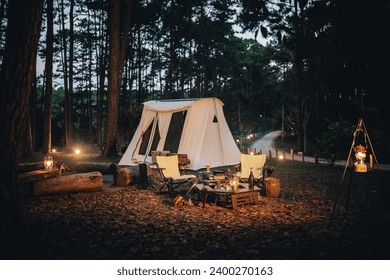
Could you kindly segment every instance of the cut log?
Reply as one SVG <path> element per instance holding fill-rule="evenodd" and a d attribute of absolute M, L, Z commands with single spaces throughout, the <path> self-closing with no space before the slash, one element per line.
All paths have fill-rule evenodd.
<path fill-rule="evenodd" d="M 103 180 L 101 172 L 90 172 L 88 173 L 80 173 L 68 175 L 61 176 L 44 180 L 34 182 L 33 191 L 34 195 L 54 194 L 71 192 L 88 191 L 97 191 L 102 190 L 103 184 Z"/>
<path fill-rule="evenodd" d="M 80 173 L 91 172 L 97 171 L 103 174 L 114 174 L 116 167 L 117 166 L 113 163 L 97 162 L 78 162 L 75 167 L 75 170 Z"/>
<path fill-rule="evenodd" d="M 135 177 L 140 177 L 139 166 L 137 165 L 134 166 L 116 166 L 116 168 L 114 176 L 114 184 L 117 186 L 121 186 L 121 187 L 125 186 L 129 186 L 132 182 L 134 182 Z"/>

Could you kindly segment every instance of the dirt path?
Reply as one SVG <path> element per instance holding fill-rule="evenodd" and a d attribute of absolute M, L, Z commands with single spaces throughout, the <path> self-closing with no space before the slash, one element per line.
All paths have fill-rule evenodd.
<path fill-rule="evenodd" d="M 267 155 L 270 150 L 274 155 L 275 151 L 275 147 L 274 143 L 277 137 L 281 136 L 281 130 L 275 130 L 277 131 L 272 131 L 266 134 L 252 143 L 251 148 L 256 150 L 257 152 L 261 151 L 262 153 L 266 153 Z M 304 158 L 304 162 L 315 163 L 315 159 L 313 156 L 309 156 L 305 155 Z M 382 170 L 390 171 L 390 165 L 384 164 L 379 163 L 379 168 Z M 346 160 L 336 160 L 334 165 L 339 166 L 346 166 Z M 330 159 L 325 159 L 319 158 L 318 163 L 326 164 L 330 164 Z M 301 160 L 301 158 L 297 155 L 294 156 L 295 160 Z M 287 153 L 286 160 L 291 160 L 289 153 Z M 374 163 L 374 168 L 377 169 L 375 162 Z"/>
<path fill-rule="evenodd" d="M 251 146 L 252 149 L 256 149 L 256 151 L 263 151 L 261 152 L 266 153 L 270 150 L 273 150 L 274 148 L 274 142 L 277 137 L 281 134 L 281 130 L 275 130 L 277 131 L 273 131 L 266 134 L 262 137 L 256 140 Z"/>

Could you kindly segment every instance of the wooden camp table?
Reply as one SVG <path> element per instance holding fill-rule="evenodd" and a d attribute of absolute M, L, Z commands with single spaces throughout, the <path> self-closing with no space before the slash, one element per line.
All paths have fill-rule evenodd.
<path fill-rule="evenodd" d="M 203 196 L 203 209 L 209 194 L 222 195 L 226 195 L 230 199 L 232 208 L 234 210 L 236 210 L 237 206 L 248 204 L 258 204 L 258 194 L 261 189 L 255 186 L 253 189 L 249 189 L 248 184 L 244 183 L 239 184 L 242 187 L 237 190 L 229 190 L 225 188 L 215 187 L 213 188 L 203 183 L 198 183 L 196 186 L 201 192 Z"/>

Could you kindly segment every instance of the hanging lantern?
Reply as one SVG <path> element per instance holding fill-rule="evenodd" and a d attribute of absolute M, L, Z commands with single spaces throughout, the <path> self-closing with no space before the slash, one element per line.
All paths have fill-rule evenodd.
<path fill-rule="evenodd" d="M 354 168 L 356 172 L 367 172 L 367 165 L 365 164 L 366 154 L 367 156 L 367 151 L 365 147 L 361 145 L 359 145 L 355 147 L 355 157 Z"/>
<path fill-rule="evenodd" d="M 53 158 L 49 155 L 46 155 L 44 158 L 44 168 L 47 170 L 51 170 L 53 168 L 54 164 Z"/>

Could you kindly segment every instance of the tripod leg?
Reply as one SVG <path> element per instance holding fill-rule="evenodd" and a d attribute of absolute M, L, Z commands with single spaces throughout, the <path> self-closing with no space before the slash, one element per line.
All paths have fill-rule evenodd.
<path fill-rule="evenodd" d="M 340 186 L 337 193 L 335 201 L 333 207 L 331 217 L 329 222 L 328 227 L 330 227 L 333 220 L 334 215 L 335 211 L 338 201 L 342 188 L 341 184 Z"/>
<path fill-rule="evenodd" d="M 351 192 L 352 181 L 353 173 L 354 173 L 352 169 L 350 176 L 348 186 L 347 193 L 347 197 L 345 207 L 345 218 L 347 218 L 349 203 Z"/>
<path fill-rule="evenodd" d="M 330 227 L 333 219 L 334 217 L 335 210 L 340 196 L 342 191 L 342 188 L 344 180 L 345 177 L 348 169 L 348 165 L 350 160 L 353 147 L 354 142 L 353 140 L 349 153 L 344 170 L 341 180 L 340 185 L 338 189 L 335 201 L 333 207 L 331 216 L 328 227 Z"/>

